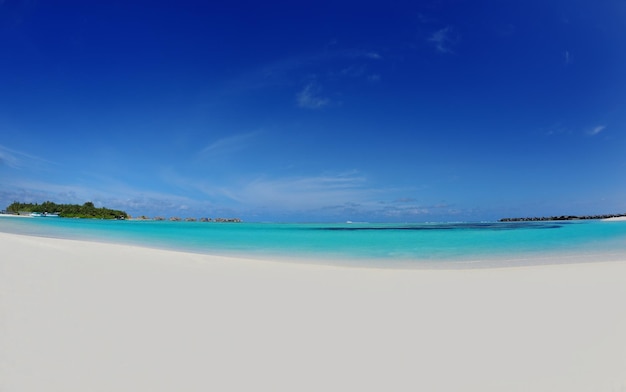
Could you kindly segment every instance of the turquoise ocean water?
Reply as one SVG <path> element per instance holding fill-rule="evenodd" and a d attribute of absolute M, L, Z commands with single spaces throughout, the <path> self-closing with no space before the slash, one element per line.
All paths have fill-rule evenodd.
<path fill-rule="evenodd" d="M 380 267 L 397 267 L 478 263 L 499 264 L 514 263 L 560 262 L 583 257 L 591 259 L 623 258 L 626 254 L 626 222 L 580 221 L 544 222 L 506 222 L 395 224 L 362 223 L 346 224 L 295 224 L 144 221 L 117 221 L 47 218 L 28 218 L 0 217 L 0 231 L 46 237 L 93 240 L 102 242 L 119 243 L 208 254 L 240 256 L 264 259 L 283 259 L 297 262 L 314 260 L 327 264 L 366 265 Z"/>

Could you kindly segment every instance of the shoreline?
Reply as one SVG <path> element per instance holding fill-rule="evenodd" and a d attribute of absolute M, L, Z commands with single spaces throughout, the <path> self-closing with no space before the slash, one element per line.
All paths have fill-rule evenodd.
<path fill-rule="evenodd" d="M 228 260 L 245 260 L 251 262 L 256 262 L 304 265 L 358 269 L 390 270 L 453 270 L 496 269 L 518 268 L 570 264 L 585 264 L 603 262 L 618 262 L 626 260 L 626 255 L 617 251 L 594 251 L 582 253 L 578 251 L 540 251 L 518 255 L 510 257 L 499 253 L 477 257 L 445 259 L 379 258 L 331 255 L 318 255 L 275 253 L 260 253 L 256 252 L 216 250 L 210 253 L 200 250 L 162 246 L 155 246 L 140 242 L 121 242 L 112 238 L 100 239 L 92 237 L 76 238 L 41 234 L 0 231 L 0 236 L 4 234 L 63 241 L 75 241 L 79 243 L 91 243 L 103 246 L 118 246 L 166 252 L 195 255 Z M 20 216 L 24 218 L 34 218 L 29 216 Z"/>
<path fill-rule="evenodd" d="M 79 391 L 95 389 L 126 391 L 214 390 L 237 391 L 260 390 L 288 391 L 349 390 L 372 391 L 388 390 L 475 391 L 526 390 L 541 391 L 612 391 L 626 388 L 626 316 L 623 301 L 626 296 L 626 255 L 619 261 L 498 268 L 447 270 L 412 270 L 361 268 L 278 262 L 187 253 L 121 245 L 0 233 L 0 309 L 0 389 L 8 391 L 52 390 Z"/>
<path fill-rule="evenodd" d="M 607 222 L 614 221 L 626 221 L 626 216 L 620 216 L 619 217 L 615 217 L 603 219 L 601 220 Z"/>
<path fill-rule="evenodd" d="M 508 268 L 542 265 L 593 263 L 600 261 L 620 261 L 624 259 L 625 242 L 613 242 L 607 241 L 602 248 L 591 243 L 589 247 L 580 246 L 540 249 L 532 250 L 528 248 L 514 253 L 501 250 L 459 253 L 451 252 L 448 256 L 435 253 L 431 255 L 424 253 L 420 255 L 389 255 L 382 253 L 378 256 L 341 251 L 335 252 L 285 251 L 277 248 L 243 247 L 239 249 L 225 247 L 221 249 L 220 244 L 202 247 L 183 245 L 172 242 L 160 242 L 144 238 L 111 236 L 94 231 L 86 230 L 81 231 L 74 227 L 71 231 L 32 230 L 8 225 L 1 232 L 30 236 L 38 238 L 65 239 L 92 242 L 103 244 L 136 246 L 157 250 L 191 253 L 200 255 L 274 262 L 289 264 L 305 264 L 354 268 L 363 268 L 409 270 L 448 270 Z M 34 219 L 29 216 L 13 216 L 27 219 L 34 223 L 47 221 L 45 219 Z M 67 223 L 88 224 L 89 220 L 77 220 L 69 219 Z M 613 226 L 608 222 L 607 227 Z M 102 222 L 97 220 L 92 223 Z"/>

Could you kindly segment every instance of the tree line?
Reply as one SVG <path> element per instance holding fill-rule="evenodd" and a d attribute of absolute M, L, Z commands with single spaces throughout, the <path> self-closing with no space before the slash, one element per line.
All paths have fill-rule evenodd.
<path fill-rule="evenodd" d="M 6 212 L 17 214 L 24 213 L 52 213 L 57 214 L 61 217 L 72 218 L 116 219 L 127 219 L 129 216 L 125 211 L 109 209 L 104 207 L 98 208 L 91 202 L 87 202 L 82 205 L 74 204 L 59 204 L 49 201 L 40 204 L 36 203 L 22 203 L 16 201 L 7 207 Z"/>

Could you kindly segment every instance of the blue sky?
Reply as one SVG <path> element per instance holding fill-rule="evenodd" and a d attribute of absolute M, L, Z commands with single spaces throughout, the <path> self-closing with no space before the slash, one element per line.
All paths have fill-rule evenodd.
<path fill-rule="evenodd" d="M 158 1 L 58 2 L 5 0 L 0 5 L 0 208 L 14 201 L 77 203 L 92 201 L 97 205 L 123 209 L 133 215 L 236 216 L 248 221 L 427 221 L 488 220 L 508 216 L 617 213 L 626 212 L 626 9 L 625 1 L 516 1 L 324 2 L 164 2 Z"/>

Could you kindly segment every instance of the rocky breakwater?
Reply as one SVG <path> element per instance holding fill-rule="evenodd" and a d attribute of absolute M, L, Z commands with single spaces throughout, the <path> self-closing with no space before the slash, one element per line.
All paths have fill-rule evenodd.
<path fill-rule="evenodd" d="M 514 222 L 537 221 L 554 221 L 577 220 L 596 220 L 614 218 L 626 217 L 626 213 L 622 214 L 615 214 L 593 215 L 586 215 L 582 216 L 568 215 L 557 216 L 541 217 L 533 217 L 511 218 L 503 218 L 498 221 L 501 222 Z"/>
<path fill-rule="evenodd" d="M 164 221 L 168 220 L 174 222 L 182 222 L 180 221 L 189 222 L 206 222 L 229 223 L 240 223 L 243 221 L 239 218 L 210 218 L 206 217 L 196 218 L 192 217 L 182 218 L 177 216 L 173 216 L 169 218 L 166 218 L 162 216 L 156 216 L 152 219 L 144 215 L 133 218 L 135 220 L 145 220 Z"/>

